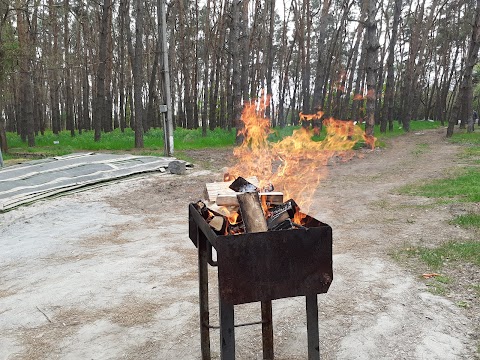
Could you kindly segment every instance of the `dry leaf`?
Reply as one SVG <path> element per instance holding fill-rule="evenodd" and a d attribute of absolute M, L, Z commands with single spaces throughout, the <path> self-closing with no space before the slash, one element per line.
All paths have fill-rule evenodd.
<path fill-rule="evenodd" d="M 426 274 L 422 274 L 422 276 L 423 278 L 428 279 L 436 276 L 440 276 L 440 274 L 434 273 L 424 273 Z"/>

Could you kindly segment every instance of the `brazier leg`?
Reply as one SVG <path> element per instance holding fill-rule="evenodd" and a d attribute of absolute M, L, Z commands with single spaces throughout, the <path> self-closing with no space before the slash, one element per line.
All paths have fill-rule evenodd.
<path fill-rule="evenodd" d="M 306 298 L 307 327 L 308 345 L 308 360 L 320 360 L 319 343 L 318 313 L 317 294 L 314 295 L 307 295 Z"/>
<path fill-rule="evenodd" d="M 263 355 L 263 360 L 274 360 L 273 341 L 273 334 L 272 311 L 272 301 L 271 300 L 267 301 L 261 301 L 262 326 L 262 333 Z"/>
<path fill-rule="evenodd" d="M 197 238 L 198 257 L 199 279 L 199 296 L 200 316 L 201 348 L 202 360 L 210 360 L 211 358 L 210 348 L 209 315 L 208 290 L 208 265 L 207 261 L 208 257 L 207 244 L 207 240 L 204 234 L 200 231 L 198 231 Z"/>
<path fill-rule="evenodd" d="M 226 303 L 220 299 L 220 338 L 221 356 L 221 360 L 235 360 L 235 345 L 234 322 L 234 305 Z"/>

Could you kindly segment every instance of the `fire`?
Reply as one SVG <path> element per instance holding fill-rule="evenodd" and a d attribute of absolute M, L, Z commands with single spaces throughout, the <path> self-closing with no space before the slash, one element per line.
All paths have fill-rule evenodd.
<path fill-rule="evenodd" d="M 226 207 L 222 206 L 221 208 L 220 206 L 220 211 L 227 219 L 230 225 L 236 225 L 238 222 L 239 213 L 235 211 L 231 211 Z"/>
<path fill-rule="evenodd" d="M 256 176 L 260 182 L 260 187 L 270 184 L 274 185 L 276 191 L 283 192 L 285 200 L 291 198 L 295 200 L 303 213 L 307 212 L 312 202 L 314 193 L 318 184 L 326 175 L 326 166 L 331 158 L 347 159 L 353 156 L 352 148 L 358 141 L 363 140 L 373 148 L 375 139 L 366 137 L 363 130 L 351 121 L 337 120 L 330 118 L 322 121 L 327 131 L 324 141 L 316 141 L 312 139 L 317 129 L 304 127 L 294 131 L 292 135 L 278 142 L 271 142 L 267 139 L 272 132 L 269 119 L 265 117 L 265 107 L 269 102 L 268 96 L 266 100 L 248 103 L 244 107 L 242 117 L 245 127 L 241 132 L 244 137 L 243 143 L 234 150 L 234 155 L 238 161 L 236 165 L 229 169 L 225 181 L 233 180 L 239 176 L 245 177 Z M 320 119 L 324 113 L 320 111 L 312 115 L 299 113 L 302 121 L 308 121 Z"/>

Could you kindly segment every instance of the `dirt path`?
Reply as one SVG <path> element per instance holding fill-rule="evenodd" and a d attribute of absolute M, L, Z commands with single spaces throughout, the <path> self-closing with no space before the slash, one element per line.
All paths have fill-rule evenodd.
<path fill-rule="evenodd" d="M 159 175 L 137 178 L 17 209 L 0 216 L 0 359 L 200 359 L 199 342 L 196 251 L 188 238 L 187 203 L 202 198 L 203 184 L 220 179 L 220 169 L 229 163 L 231 151 L 223 151 L 190 153 L 197 168 L 187 176 Z M 394 191 L 401 185 L 441 176 L 462 163 L 458 146 L 446 143 L 437 130 L 420 134 L 411 134 L 393 140 L 385 150 L 365 151 L 347 164 L 329 166 L 329 176 L 319 187 L 310 214 L 332 226 L 334 237 L 334 280 L 328 294 L 319 295 L 320 349 L 323 359 L 475 359 L 478 336 L 478 298 L 472 298 L 470 308 L 464 309 L 455 304 L 467 295 L 459 291 L 442 297 L 431 294 L 414 266 L 409 270 L 394 261 L 390 255 L 395 249 L 410 245 L 437 245 L 448 240 L 471 239 L 472 234 L 446 222 L 467 207 L 439 205 L 428 199 L 399 195 Z M 304 299 L 300 297 L 273 301 L 275 351 L 277 359 L 306 359 L 306 324 Z M 261 331 L 258 326 L 236 329 L 237 357 L 241 359 L 261 359 Z M 259 303 L 235 306 L 237 322 L 257 321 L 260 315 Z M 216 324 L 218 313 L 215 273 L 213 269 L 210 273 L 210 299 L 211 321 Z M 212 330 L 212 354 L 218 359 L 218 334 Z"/>

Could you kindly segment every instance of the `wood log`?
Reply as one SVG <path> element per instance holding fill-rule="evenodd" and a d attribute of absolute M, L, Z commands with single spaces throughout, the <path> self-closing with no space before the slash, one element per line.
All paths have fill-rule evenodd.
<path fill-rule="evenodd" d="M 208 183 L 206 184 L 205 193 L 206 200 L 215 201 L 218 195 L 229 194 L 236 194 L 236 192 L 228 187 L 231 185 L 232 181 L 226 182 L 220 182 Z M 257 178 L 255 176 L 246 178 L 246 180 L 256 186 L 258 186 L 259 182 Z"/>
<path fill-rule="evenodd" d="M 234 192 L 230 193 L 217 194 L 215 203 L 219 206 L 239 206 L 239 203 L 237 197 L 239 193 Z M 264 201 L 270 206 L 283 204 L 283 192 L 260 192 L 259 195 L 262 201 Z"/>
<path fill-rule="evenodd" d="M 268 230 L 267 224 L 263 210 L 261 204 L 259 194 L 256 192 L 247 192 L 238 194 L 237 197 L 240 208 L 241 215 L 245 226 L 245 231 L 248 233 L 263 232 Z"/>
<path fill-rule="evenodd" d="M 250 192 L 259 191 L 258 187 L 242 177 L 238 177 L 235 181 L 233 181 L 229 187 L 231 189 L 235 191 L 236 192 Z"/>
<path fill-rule="evenodd" d="M 226 219 L 222 216 L 216 215 L 218 216 L 215 216 L 208 222 L 211 228 L 215 230 L 216 232 L 224 234 L 225 230 Z"/>

